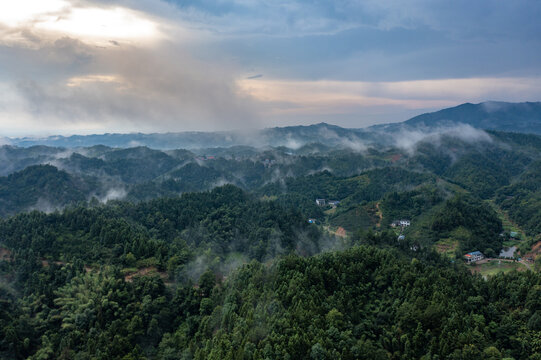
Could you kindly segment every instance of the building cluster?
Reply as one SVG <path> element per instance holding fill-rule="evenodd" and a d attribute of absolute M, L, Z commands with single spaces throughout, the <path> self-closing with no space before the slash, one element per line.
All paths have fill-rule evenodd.
<path fill-rule="evenodd" d="M 315 201 L 318 206 L 323 206 L 328 205 L 334 208 L 341 203 L 337 200 L 336 200 L 316 199 Z"/>
<path fill-rule="evenodd" d="M 473 251 L 475 252 L 471 252 L 464 255 L 464 257 L 467 263 L 474 263 L 478 261 L 482 260 L 486 257 L 479 251 Z"/>
<path fill-rule="evenodd" d="M 409 220 L 404 219 L 402 220 L 396 220 L 391 223 L 391 227 L 407 227 L 411 225 L 411 221 Z"/>

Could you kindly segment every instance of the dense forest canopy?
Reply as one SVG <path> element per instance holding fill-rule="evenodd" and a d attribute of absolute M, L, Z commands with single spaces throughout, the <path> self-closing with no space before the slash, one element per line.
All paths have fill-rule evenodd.
<path fill-rule="evenodd" d="M 536 259 L 540 247 L 541 187 L 541 137 L 491 131 L 472 140 L 447 134 L 429 137 L 407 146 L 387 145 L 365 148 L 309 143 L 295 149 L 283 147 L 256 148 L 247 146 L 163 151 L 140 147 L 121 149 L 99 146 L 76 149 L 1 146 L 0 156 L 5 162 L 0 179 L 0 358 L 31 359 L 368 359 L 540 359 L 541 349 L 541 277 Z M 481 265 L 465 265 L 464 253 L 479 251 L 491 259 L 510 247 L 518 248 L 516 255 Z"/>

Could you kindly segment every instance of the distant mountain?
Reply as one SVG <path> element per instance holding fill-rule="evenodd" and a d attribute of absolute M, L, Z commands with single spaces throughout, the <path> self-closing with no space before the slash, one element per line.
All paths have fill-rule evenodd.
<path fill-rule="evenodd" d="M 512 132 L 541 134 L 541 102 L 510 103 L 502 102 L 485 102 L 478 104 L 468 103 L 434 112 L 420 115 L 403 122 L 377 125 L 362 129 L 349 129 L 325 123 L 303 126 L 276 127 L 259 130 L 239 131 L 161 133 L 103 134 L 63 136 L 54 136 L 43 138 L 32 138 L 28 137 L 11 139 L 3 138 L 0 143 L 7 143 L 20 147 L 28 147 L 40 145 L 62 148 L 71 148 L 90 147 L 98 145 L 117 148 L 128 148 L 144 146 L 154 149 L 185 149 L 194 150 L 198 149 L 225 148 L 236 146 L 247 146 L 259 148 L 270 147 L 286 147 L 292 149 L 298 149 L 307 144 L 319 143 L 331 147 L 361 148 L 371 144 L 391 145 L 394 140 L 381 135 L 397 133 L 403 130 L 438 130 L 443 127 L 452 127 L 458 124 L 466 124 L 476 128 Z M 102 151 L 101 147 L 96 147 L 95 151 Z"/>
<path fill-rule="evenodd" d="M 368 128 L 370 130 L 381 130 L 392 131 L 400 129 L 426 129 L 442 127 L 449 127 L 458 124 L 466 124 L 475 128 L 501 131 L 527 133 L 541 134 L 541 102 L 531 102 L 517 103 L 497 102 L 492 101 L 476 104 L 466 103 L 458 106 L 420 115 L 401 123 L 379 125 Z"/>
<path fill-rule="evenodd" d="M 21 147 L 29 147 L 39 145 L 66 148 L 89 147 L 99 145 L 120 148 L 128 148 L 140 146 L 144 146 L 155 149 L 198 149 L 239 146 L 270 147 L 284 146 L 289 148 L 296 149 L 306 144 L 317 142 L 335 147 L 345 142 L 357 141 L 367 137 L 363 132 L 355 129 L 347 129 L 323 123 L 313 125 L 268 128 L 263 130 L 243 131 L 158 133 L 146 134 L 141 133 L 125 134 L 75 135 L 66 137 L 62 136 L 54 136 L 43 138 L 34 138 L 28 137 L 5 140 L 2 142 Z"/>
<path fill-rule="evenodd" d="M 137 133 L 122 134 L 118 133 L 113 133 L 86 135 L 58 136 L 53 136 L 42 138 L 35 138 L 29 137 L 10 139 L 9 144 L 24 147 L 39 145 L 43 145 L 68 148 L 87 147 L 101 145 L 118 148 L 129 148 L 141 146 L 146 146 L 155 149 L 176 149 L 180 148 L 187 149 L 206 147 L 210 144 L 214 146 L 231 146 L 240 143 L 244 143 L 241 136 L 227 132 L 183 132 L 179 133 L 153 133 L 149 134 Z"/>

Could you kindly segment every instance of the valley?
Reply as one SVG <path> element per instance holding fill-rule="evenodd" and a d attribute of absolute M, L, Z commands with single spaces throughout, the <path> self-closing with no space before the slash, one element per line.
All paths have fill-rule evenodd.
<path fill-rule="evenodd" d="M 406 358 L 420 358 L 428 352 L 447 358 L 464 358 L 496 348 L 504 356 L 520 359 L 539 352 L 531 340 L 540 333 L 538 295 L 541 282 L 539 247 L 541 204 L 538 200 L 541 136 L 477 130 L 473 138 L 448 132 L 426 135 L 406 148 L 389 145 L 387 138 L 364 149 L 310 142 L 296 148 L 238 146 L 195 149 L 162 150 L 145 147 L 123 148 L 97 146 L 69 149 L 44 146 L 20 147 L 5 144 L 0 150 L 6 165 L 0 181 L 0 282 L 2 337 L 0 355 L 40 360 L 60 351 L 67 358 L 171 358 L 220 359 L 306 358 L 319 351 L 341 358 L 392 358 L 396 353 Z M 483 260 L 467 264 L 466 253 L 482 252 Z M 512 259 L 497 258 L 501 251 L 516 246 Z M 518 340 L 509 343 L 507 326 L 513 326 Z"/>

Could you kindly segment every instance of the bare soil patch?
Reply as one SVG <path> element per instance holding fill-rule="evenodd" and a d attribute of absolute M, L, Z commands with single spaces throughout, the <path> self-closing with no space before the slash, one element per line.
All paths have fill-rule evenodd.
<path fill-rule="evenodd" d="M 338 227 L 338 228 L 335 233 L 336 236 L 342 237 L 346 237 L 347 233 L 345 229 L 342 227 Z"/>
<path fill-rule="evenodd" d="M 530 258 L 535 261 L 535 259 L 538 257 L 541 252 L 541 241 L 537 241 L 532 247 L 531 251 L 523 255 L 523 258 Z"/>
<path fill-rule="evenodd" d="M 398 161 L 402 158 L 403 155 L 401 154 L 395 154 L 391 156 L 391 162 L 394 163 Z"/>
<path fill-rule="evenodd" d="M 1 247 L 0 248 L 0 261 L 11 261 L 11 257 L 12 253 L 9 249 Z"/>

